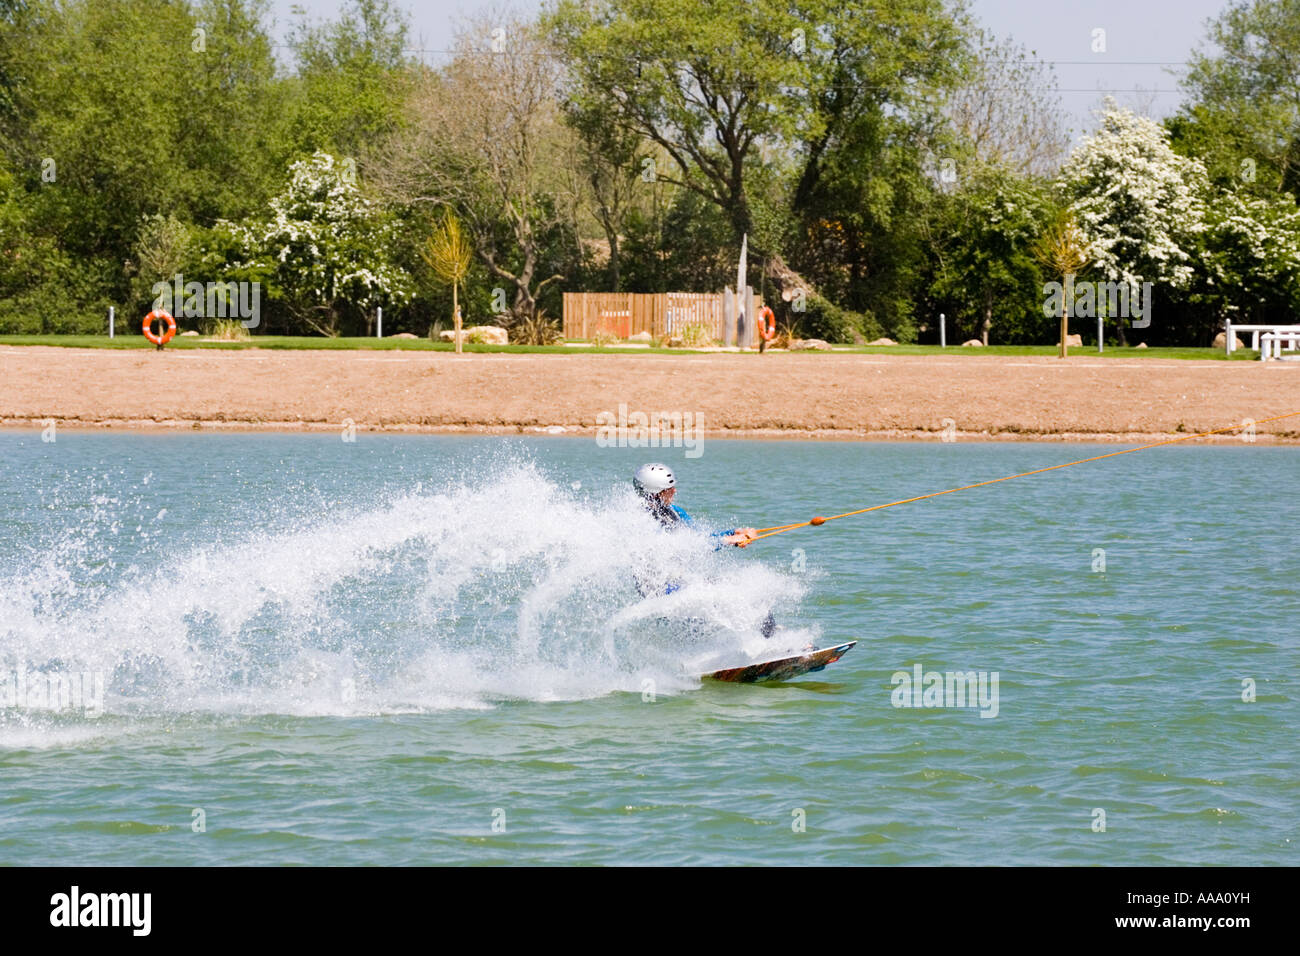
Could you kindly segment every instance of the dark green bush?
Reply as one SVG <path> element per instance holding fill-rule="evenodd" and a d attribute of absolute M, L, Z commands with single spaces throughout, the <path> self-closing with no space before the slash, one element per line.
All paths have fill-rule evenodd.
<path fill-rule="evenodd" d="M 811 294 L 804 301 L 805 309 L 801 312 L 796 310 L 791 313 L 795 330 L 798 337 L 820 339 L 830 342 L 853 342 L 856 328 L 853 314 L 845 311 L 818 294 Z"/>
<path fill-rule="evenodd" d="M 796 335 L 803 338 L 815 338 L 837 343 L 859 343 L 873 340 L 887 334 L 886 330 L 871 312 L 856 312 L 840 308 L 819 294 L 811 294 L 805 301 L 806 308 L 803 312 L 793 311 L 789 313 Z"/>

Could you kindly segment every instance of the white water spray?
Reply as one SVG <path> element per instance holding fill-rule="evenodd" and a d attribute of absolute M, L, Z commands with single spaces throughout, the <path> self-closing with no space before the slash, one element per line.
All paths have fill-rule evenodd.
<path fill-rule="evenodd" d="M 623 488 L 592 499 L 546 476 L 531 464 L 513 464 L 441 492 L 399 494 L 380 506 L 317 515 L 287 529 L 251 529 L 227 544 L 123 554 L 98 527 L 70 528 L 66 542 L 31 569 L 0 571 L 0 673 L 18 668 L 104 674 L 108 717 L 209 712 L 346 715 L 492 706 L 502 701 L 580 699 L 618 691 L 672 693 L 696 686 L 699 672 L 803 647 L 814 635 L 793 627 L 766 641 L 759 628 L 770 610 L 782 621 L 794 619 L 804 586 L 798 578 L 692 531 L 665 532 Z M 122 524 L 121 507 L 100 499 L 101 521 Z M 32 715 L 0 708 L 0 726 Z M 680 589 L 655 596 L 654 589 L 671 581 Z"/>

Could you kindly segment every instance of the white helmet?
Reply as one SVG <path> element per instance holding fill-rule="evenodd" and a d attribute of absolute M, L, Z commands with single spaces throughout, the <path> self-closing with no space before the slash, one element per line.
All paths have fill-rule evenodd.
<path fill-rule="evenodd" d="M 675 486 L 675 477 L 668 467 L 659 463 L 651 463 L 640 466 L 635 473 L 633 479 L 634 488 L 643 495 L 654 495 Z"/>

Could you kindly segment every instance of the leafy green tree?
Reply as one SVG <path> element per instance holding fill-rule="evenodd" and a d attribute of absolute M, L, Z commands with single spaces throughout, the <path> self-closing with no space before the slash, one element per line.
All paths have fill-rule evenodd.
<path fill-rule="evenodd" d="M 192 71 L 189 107 L 182 119 L 182 137 L 178 145 L 178 159 L 190 170 L 188 187 L 193 198 L 188 201 L 193 221 L 208 227 L 220 217 L 246 216 L 261 208 L 278 183 L 287 162 L 291 159 L 286 128 L 288 99 L 283 80 L 277 76 L 275 53 L 266 22 L 270 0 L 203 0 L 194 7 L 195 22 L 203 31 L 202 52 L 194 52 L 198 39 L 192 32 L 189 44 L 192 59 L 185 66 Z M 158 205 L 153 212 L 169 212 Z"/>
<path fill-rule="evenodd" d="M 688 0 L 625 0 L 619 3 L 593 4 L 561 0 L 547 22 L 572 74 L 571 99 L 577 112 L 605 114 L 625 128 L 636 130 L 662 147 L 676 169 L 655 170 L 656 176 L 693 191 L 729 214 L 737 245 L 743 235 L 754 231 L 745 177 L 762 145 L 795 138 L 799 117 L 809 115 L 806 62 L 791 54 L 789 45 L 796 29 L 808 27 L 790 7 L 767 1 L 724 0 L 702 4 Z"/>
<path fill-rule="evenodd" d="M 32 11 L 26 0 L 0 0 L 0 143 L 16 135 L 26 71 L 21 57 L 21 36 L 29 27 L 29 21 Z"/>
<path fill-rule="evenodd" d="M 360 0 L 334 22 L 301 27 L 293 36 L 297 59 L 293 73 L 278 72 L 269 32 L 268 0 L 0 0 L 0 170 L 5 170 L 6 245 L 9 260 L 26 266 L 4 272 L 0 300 L 21 311 L 24 326 L 50 324 L 38 303 L 60 300 L 62 315 L 102 328 L 105 303 L 131 309 L 149 287 L 143 259 L 166 248 L 168 236 L 189 235 L 202 256 L 185 261 L 186 280 L 244 279 L 273 285 L 277 277 L 269 263 L 249 258 L 228 227 L 212 228 L 217 221 L 242 222 L 258 217 L 283 181 L 283 169 L 318 141 L 345 147 L 354 171 L 364 167 L 364 145 L 389 131 L 400 116 L 400 92 L 413 67 L 405 54 L 405 20 L 386 0 Z M 286 292 L 267 308 L 288 326 L 301 323 L 285 305 L 298 299 Z M 399 238 L 391 248 L 418 262 L 412 243 Z M 338 321 L 352 321 L 348 305 Z"/>
<path fill-rule="evenodd" d="M 692 192 L 660 183 L 656 200 L 649 209 L 635 209 L 629 219 L 625 244 L 626 258 L 624 289 L 633 292 L 704 291 L 717 290 L 735 282 L 737 251 L 730 251 L 731 224 L 719 209 Z"/>
<path fill-rule="evenodd" d="M 960 324 L 973 329 L 987 346 L 995 315 L 1005 327 L 1003 341 L 1030 338 L 1025 331 L 1041 332 L 1041 277 L 1033 246 L 1052 211 L 1045 185 L 1002 166 L 983 166 L 937 203 L 939 210 L 933 243 L 936 269 L 931 291 L 944 310 Z"/>
<path fill-rule="evenodd" d="M 320 150 L 355 159 L 369 153 L 402 123 L 402 103 L 415 73 L 415 62 L 408 50 L 409 16 L 391 0 L 349 0 L 337 20 L 316 23 L 302 18 L 290 35 L 290 44 L 297 62 L 297 71 L 290 80 L 292 125 L 289 136 L 296 153 L 307 153 Z"/>
<path fill-rule="evenodd" d="M 161 213 L 188 222 L 213 222 L 218 215 L 242 216 L 264 200 L 280 160 L 274 156 L 279 112 L 270 42 L 261 23 L 266 7 L 260 0 L 207 0 L 199 5 L 151 0 L 71 0 L 63 5 L 33 0 L 22 32 L 6 35 L 5 61 L 22 63 L 23 77 L 15 135 L 0 140 L 0 153 L 27 192 L 31 227 L 54 239 L 99 291 L 122 301 L 130 278 L 122 266 L 131 257 L 141 217 Z"/>
<path fill-rule="evenodd" d="M 189 95 L 191 33 L 196 24 L 187 6 L 113 0 L 100 4 L 85 2 L 46 8 L 47 16 L 33 17 L 21 55 L 28 68 L 28 111 L 21 138 L 4 145 L 15 167 L 29 171 L 28 180 L 43 220 L 75 256 L 109 255 L 120 262 L 126 258 L 141 216 L 164 207 L 188 216 L 192 187 L 184 163 L 178 161 L 176 144 L 184 137 L 183 120 L 196 105 Z"/>
<path fill-rule="evenodd" d="M 100 296 L 100 277 L 88 272 L 66 254 L 54 238 L 37 228 L 36 213 L 28 194 L 0 161 L 0 333 L 45 333 L 58 332 L 81 333 L 98 332 L 102 327 L 108 300 Z"/>
<path fill-rule="evenodd" d="M 576 209 L 587 213 L 598 225 L 608 251 L 606 290 L 620 292 L 622 284 L 621 244 L 630 216 L 648 192 L 644 171 L 654 165 L 655 158 L 638 133 L 623 126 L 599 103 L 589 102 L 583 106 L 573 103 L 565 104 L 564 119 L 573 131 L 568 146 L 571 162 L 563 164 L 570 174 L 568 191 Z M 580 223 L 575 222 L 575 229 L 580 229 Z"/>
<path fill-rule="evenodd" d="M 195 253 L 193 230 L 173 215 L 155 214 L 143 217 L 133 252 L 132 270 L 135 275 L 133 286 L 133 303 L 139 308 L 152 299 L 151 291 L 157 282 L 173 283 L 175 275 L 182 274 L 191 262 Z"/>
<path fill-rule="evenodd" d="M 1183 83 L 1189 102 L 1168 124 L 1178 150 L 1204 159 L 1212 177 L 1221 184 L 1231 183 L 1273 194 L 1288 192 L 1300 196 L 1300 3 L 1295 0 L 1250 0 L 1236 3 L 1208 25 L 1209 48 L 1193 53 Z"/>
<path fill-rule="evenodd" d="M 863 123 L 826 164 L 808 204 L 798 207 L 799 227 L 789 244 L 790 264 L 810 279 L 827 298 L 858 312 L 872 313 L 893 338 L 905 342 L 913 339 L 912 315 L 925 264 L 924 226 L 934 198 L 934 186 L 921 163 L 923 158 L 912 144 L 891 142 L 881 127 Z M 863 155 L 872 157 L 871 162 L 862 162 Z"/>
<path fill-rule="evenodd" d="M 793 202 L 807 202 L 836 150 L 858 125 L 887 113 L 926 112 L 925 94 L 955 76 L 962 52 L 960 29 L 942 3 L 925 0 L 882 0 L 867 16 L 858 8 L 821 0 L 790 3 L 773 0 L 633 0 L 597 5 L 561 0 L 547 20 L 574 73 L 573 99 L 584 108 L 600 103 L 624 125 L 652 139 L 667 152 L 675 168 L 660 173 L 721 207 L 730 218 L 736 240 L 756 232 L 746 177 L 782 150 L 799 150 L 799 169 Z"/>

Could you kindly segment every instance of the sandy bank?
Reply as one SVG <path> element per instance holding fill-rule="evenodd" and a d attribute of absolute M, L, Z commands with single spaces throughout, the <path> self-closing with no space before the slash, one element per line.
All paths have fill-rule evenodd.
<path fill-rule="evenodd" d="M 34 347 L 0 347 L 0 425 L 29 426 L 53 419 L 63 427 L 337 429 L 349 421 L 358 429 L 453 432 L 594 434 L 599 413 L 690 413 L 708 436 L 819 438 L 939 439 L 945 431 L 961 439 L 1146 440 L 1300 411 L 1300 364 L 1104 358 L 1080 355 L 1065 361 L 1038 357 L 805 354 L 624 355 L 452 354 L 424 352 L 244 351 L 128 351 Z M 1300 441 L 1299 417 L 1257 426 L 1262 441 Z"/>

